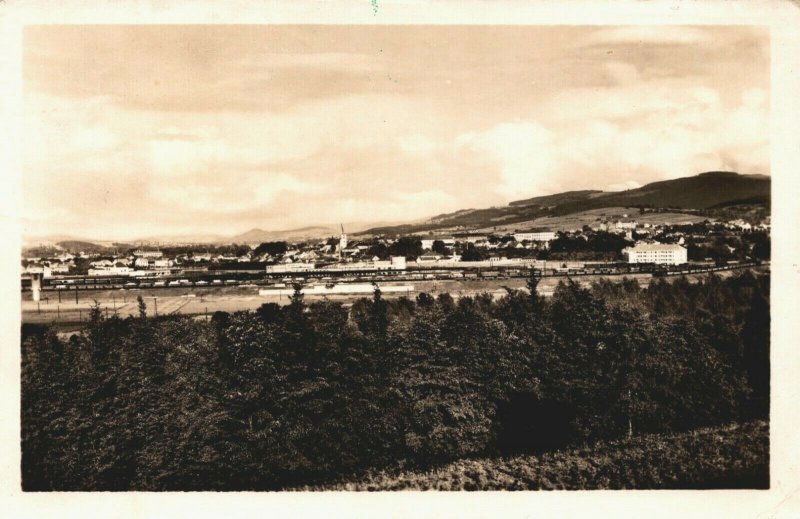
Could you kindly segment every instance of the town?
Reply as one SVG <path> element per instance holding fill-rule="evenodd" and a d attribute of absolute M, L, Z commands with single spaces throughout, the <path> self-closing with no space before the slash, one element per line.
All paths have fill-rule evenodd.
<path fill-rule="evenodd" d="M 417 234 L 401 236 L 365 235 L 350 237 L 343 230 L 339 236 L 297 243 L 267 242 L 256 245 L 154 244 L 117 244 L 113 247 L 90 246 L 80 250 L 70 243 L 28 249 L 22 261 L 22 291 L 38 302 L 42 291 L 161 288 L 173 287 L 258 286 L 265 288 L 262 295 L 270 295 L 269 288 L 285 290 L 287 282 L 333 281 L 337 282 L 438 279 L 483 279 L 540 276 L 640 274 L 667 275 L 751 265 L 769 260 L 770 217 L 757 224 L 736 220 L 670 224 L 641 223 L 624 213 L 617 218 L 598 221 L 595 225 L 565 230 L 525 229 L 503 234 L 466 232 Z"/>

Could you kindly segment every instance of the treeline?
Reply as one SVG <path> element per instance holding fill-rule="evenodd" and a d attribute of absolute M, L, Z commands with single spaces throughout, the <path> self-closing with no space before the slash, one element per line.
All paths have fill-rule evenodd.
<path fill-rule="evenodd" d="M 386 300 L 379 291 L 347 308 L 330 300 L 307 304 L 298 291 L 286 307 L 266 303 L 256 312 L 218 313 L 208 322 L 184 316 L 150 318 L 142 302 L 139 317 L 105 319 L 97 308 L 85 330 L 64 342 L 48 328 L 23 327 L 22 362 L 22 471 L 25 490 L 212 490 L 273 489 L 325 483 L 387 467 L 417 469 L 468 457 L 535 452 L 652 432 L 677 432 L 702 426 L 767 417 L 769 405 L 769 278 L 748 273 L 724 280 L 713 276 L 699 284 L 654 282 L 644 289 L 631 280 L 618 285 L 602 283 L 587 290 L 571 282 L 561 283 L 549 300 L 517 290 L 495 301 L 489 294 L 455 299 L 446 294 Z"/>
<path fill-rule="evenodd" d="M 585 236 L 570 236 L 560 233 L 556 239 L 551 242 L 549 247 L 550 259 L 605 260 L 617 260 L 622 259 L 622 249 L 631 245 L 623 235 L 605 232 L 592 232 Z"/>

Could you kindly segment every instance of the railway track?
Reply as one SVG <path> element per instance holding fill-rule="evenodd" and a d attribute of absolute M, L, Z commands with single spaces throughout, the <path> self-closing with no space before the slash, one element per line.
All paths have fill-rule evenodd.
<path fill-rule="evenodd" d="M 179 276 L 152 278 L 140 281 L 125 277 L 91 278 L 85 277 L 46 279 L 41 291 L 67 293 L 78 291 L 95 290 L 139 290 L 144 289 L 151 290 L 183 288 L 263 287 L 272 286 L 281 282 L 288 284 L 329 281 L 339 283 L 354 281 L 397 282 L 409 282 L 425 280 L 476 280 L 526 278 L 530 276 L 531 270 L 526 268 L 496 269 L 477 269 L 463 268 L 465 269 L 408 270 L 391 273 L 357 272 L 348 272 L 344 275 L 334 272 L 295 273 L 293 277 L 262 274 L 257 279 L 250 273 L 245 278 L 228 275 L 223 279 L 205 277 L 201 279 L 188 280 Z M 759 267 L 769 267 L 769 264 L 741 263 L 741 264 L 711 267 L 668 269 L 648 267 L 560 269 L 534 270 L 537 277 L 545 278 L 558 277 L 611 276 L 642 274 L 650 274 L 655 277 L 700 274 Z"/>

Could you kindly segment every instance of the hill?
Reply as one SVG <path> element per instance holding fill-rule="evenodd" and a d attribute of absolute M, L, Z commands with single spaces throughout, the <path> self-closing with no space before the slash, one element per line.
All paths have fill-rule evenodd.
<path fill-rule="evenodd" d="M 572 191 L 514 201 L 505 206 L 482 209 L 468 209 L 446 214 L 441 214 L 419 223 L 369 229 L 360 234 L 394 234 L 424 232 L 440 229 L 468 230 L 533 221 L 538 218 L 567 215 L 607 207 L 642 207 L 681 210 L 704 210 L 740 204 L 744 201 L 770 206 L 771 178 L 764 175 L 744 175 L 732 172 L 713 171 L 693 176 L 651 183 L 636 189 L 614 192 L 591 190 Z"/>
<path fill-rule="evenodd" d="M 707 172 L 696 176 L 651 183 L 637 189 L 614 193 L 605 193 L 590 200 L 583 201 L 581 205 L 595 205 L 595 207 L 616 206 L 640 206 L 664 208 L 704 209 L 734 201 L 770 196 L 771 182 L 769 178 L 761 175 L 742 175 L 731 172 Z M 561 210 L 568 208 L 570 204 L 561 204 Z"/>
<path fill-rule="evenodd" d="M 80 240 L 70 240 L 66 241 L 60 241 L 56 243 L 56 246 L 65 251 L 75 254 L 82 251 L 86 252 L 99 253 L 109 252 L 108 248 L 102 245 L 92 242 Z"/>
<path fill-rule="evenodd" d="M 269 231 L 255 228 L 245 232 L 225 239 L 226 242 L 233 243 L 256 244 L 273 241 L 300 241 L 310 239 L 317 239 L 338 234 L 339 230 L 332 227 L 316 226 L 310 226 L 291 230 Z"/>

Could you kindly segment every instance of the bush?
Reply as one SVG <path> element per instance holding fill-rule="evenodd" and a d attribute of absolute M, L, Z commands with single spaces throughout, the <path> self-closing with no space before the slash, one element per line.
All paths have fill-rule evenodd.
<path fill-rule="evenodd" d="M 516 457 L 505 459 L 480 459 L 460 461 L 426 472 L 375 473 L 359 481 L 314 487 L 303 487 L 302 490 L 351 490 L 361 491 L 414 490 L 570 490 L 621 489 L 652 489 L 769 488 L 769 442 L 767 422 L 759 421 L 744 424 L 702 429 L 675 435 L 649 435 L 629 440 L 601 443 L 590 448 L 576 449 L 535 456 Z"/>

